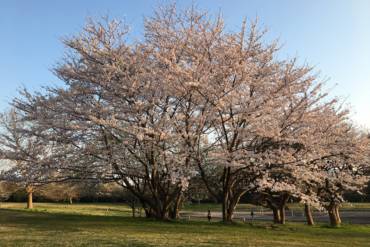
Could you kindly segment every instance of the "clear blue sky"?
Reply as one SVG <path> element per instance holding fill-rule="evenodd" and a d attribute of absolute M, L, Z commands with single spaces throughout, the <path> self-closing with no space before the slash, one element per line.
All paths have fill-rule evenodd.
<path fill-rule="evenodd" d="M 259 17 L 261 25 L 270 28 L 267 39 L 278 38 L 284 44 L 281 55 L 285 57 L 298 55 L 302 62 L 306 61 L 317 68 L 321 73 L 322 77 L 330 77 L 329 86 L 337 85 L 332 93 L 346 98 L 354 111 L 353 118 L 357 124 L 370 128 L 370 0 L 222 0 L 178 1 L 181 6 L 189 6 L 193 2 L 203 9 L 208 9 L 212 14 L 222 10 L 227 26 L 231 29 L 239 28 L 243 17 L 252 18 Z M 123 18 L 132 26 L 133 36 L 142 34 L 142 26 L 143 16 L 150 15 L 153 7 L 157 5 L 160 1 L 128 0 L 100 0 L 65 0 L 61 1 L 41 0 L 2 0 L 0 6 L 0 110 L 4 110 L 12 97 L 16 95 L 16 89 L 25 86 L 32 90 L 38 90 L 43 85 L 57 84 L 58 80 L 49 70 L 63 56 L 63 47 L 60 41 L 60 37 L 77 33 L 83 25 L 87 16 L 97 17 L 108 14 L 112 18 Z"/>

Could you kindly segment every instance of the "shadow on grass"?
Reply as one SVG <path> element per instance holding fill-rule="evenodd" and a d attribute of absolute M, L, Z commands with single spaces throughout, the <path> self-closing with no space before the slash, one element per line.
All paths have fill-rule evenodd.
<path fill-rule="evenodd" d="M 181 233 L 185 239 L 191 239 L 195 235 L 200 236 L 213 236 L 214 238 L 236 236 L 236 235 L 257 237 L 263 239 L 267 238 L 276 239 L 285 239 L 285 237 L 295 238 L 330 239 L 334 241 L 345 238 L 352 239 L 350 238 L 370 239 L 370 226 L 348 225 L 344 225 L 339 228 L 332 228 L 327 225 L 317 225 L 312 227 L 299 223 L 289 223 L 286 225 L 276 225 L 269 223 L 256 221 L 252 223 L 247 223 L 237 222 L 229 224 L 225 224 L 221 222 L 191 221 L 184 220 L 172 221 L 159 221 L 151 219 L 141 218 L 134 218 L 127 216 L 86 215 L 82 214 L 63 212 L 50 212 L 45 209 L 38 210 L 12 209 L 0 209 L 0 226 L 8 226 L 12 229 L 29 229 L 50 236 L 58 235 L 63 236 L 70 234 L 79 234 L 83 240 L 77 245 L 86 245 L 93 241 L 95 246 L 106 245 L 116 246 L 118 240 L 108 238 L 101 238 L 102 235 L 115 236 L 124 238 L 125 246 L 152 246 L 137 238 L 133 240 L 129 238 L 130 234 L 166 234 L 170 236 Z"/>

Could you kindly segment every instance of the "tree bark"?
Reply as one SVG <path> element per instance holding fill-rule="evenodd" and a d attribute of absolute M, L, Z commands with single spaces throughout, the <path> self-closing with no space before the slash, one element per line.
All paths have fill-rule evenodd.
<path fill-rule="evenodd" d="M 273 209 L 273 214 L 274 224 L 279 224 L 281 222 L 280 211 L 279 212 L 278 208 L 273 208 L 272 211 Z"/>
<path fill-rule="evenodd" d="M 227 205 L 228 197 L 228 193 L 224 191 L 222 201 L 222 218 L 223 222 L 227 222 Z"/>
<path fill-rule="evenodd" d="M 233 216 L 234 211 L 232 207 L 231 209 L 231 205 L 228 205 L 226 217 L 226 222 L 232 222 Z"/>
<path fill-rule="evenodd" d="M 167 206 L 162 204 L 158 205 L 151 203 L 148 201 L 141 200 L 142 202 L 142 206 L 144 209 L 146 218 L 153 218 L 159 220 L 168 220 L 170 216 L 172 207 L 171 209 L 167 204 Z"/>
<path fill-rule="evenodd" d="M 285 204 L 283 205 L 279 208 L 280 220 L 279 224 L 280 223 L 281 224 L 285 224 L 286 220 L 285 209 Z"/>
<path fill-rule="evenodd" d="M 231 219 L 227 212 L 228 210 L 229 204 L 228 206 L 229 200 L 229 181 L 230 167 L 226 167 L 228 168 L 224 168 L 223 177 L 223 189 L 222 208 L 222 216 L 223 222 L 229 222 Z"/>
<path fill-rule="evenodd" d="M 73 204 L 73 198 L 71 197 L 69 197 L 69 204 Z"/>
<path fill-rule="evenodd" d="M 332 210 L 327 212 L 329 213 L 329 214 L 330 224 L 330 225 L 334 227 L 339 226 L 339 223 L 335 214 Z"/>
<path fill-rule="evenodd" d="M 178 193 L 180 194 L 178 195 L 174 204 L 172 210 L 170 214 L 170 218 L 173 219 L 179 219 L 180 217 L 180 208 L 182 201 L 183 198 L 182 193 Z"/>
<path fill-rule="evenodd" d="M 145 214 L 146 218 L 152 218 L 153 216 L 152 210 L 153 211 L 150 207 L 149 207 L 144 207 Z"/>
<path fill-rule="evenodd" d="M 132 215 L 133 218 L 137 217 L 136 216 L 136 212 L 135 201 L 134 199 L 131 203 Z"/>
<path fill-rule="evenodd" d="M 335 207 L 335 214 L 339 225 L 342 223 L 339 211 L 339 207 L 337 204 Z"/>
<path fill-rule="evenodd" d="M 232 180 L 231 169 L 229 166 L 228 168 L 224 168 L 223 188 L 222 209 L 222 216 L 223 222 L 228 223 L 232 222 L 236 206 L 240 199 L 242 195 L 246 193 L 246 191 L 245 190 L 237 191 L 235 187 L 234 188 L 235 182 L 230 181 Z"/>
<path fill-rule="evenodd" d="M 305 214 L 307 222 L 307 225 L 311 226 L 314 225 L 314 220 L 312 214 L 311 208 L 309 204 L 305 204 L 304 211 L 305 209 Z"/>
<path fill-rule="evenodd" d="M 236 204 L 238 203 L 239 199 L 239 197 L 232 197 L 230 193 L 228 192 L 224 194 L 224 196 L 222 206 L 222 210 L 223 222 L 228 223 L 232 222 L 234 213 L 235 211 Z"/>
<path fill-rule="evenodd" d="M 27 197 L 27 209 L 32 209 L 33 207 L 33 192 L 31 189 L 29 192 L 28 190 Z"/>
<path fill-rule="evenodd" d="M 328 208 L 328 212 L 330 221 L 330 225 L 333 227 L 337 227 L 340 226 L 341 221 L 339 217 L 338 218 L 337 206 L 333 205 Z"/>
<path fill-rule="evenodd" d="M 248 191 L 246 190 L 241 190 L 232 194 L 229 193 L 228 199 L 229 197 L 227 208 L 227 216 L 226 218 L 228 222 L 231 222 L 233 218 L 234 213 L 237 205 L 240 200 L 240 198 Z"/>

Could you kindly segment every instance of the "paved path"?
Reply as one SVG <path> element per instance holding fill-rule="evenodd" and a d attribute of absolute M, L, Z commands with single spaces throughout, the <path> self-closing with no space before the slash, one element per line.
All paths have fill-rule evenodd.
<path fill-rule="evenodd" d="M 351 211 L 347 210 L 340 212 L 342 221 L 343 223 L 364 224 L 370 224 L 370 211 Z M 181 210 L 180 217 L 186 219 L 202 219 L 207 219 L 207 212 L 182 211 Z M 286 210 L 286 221 L 305 222 L 306 220 L 303 212 L 292 211 Z M 265 212 L 256 211 L 254 214 L 254 220 L 272 221 L 273 217 L 272 215 L 272 211 L 263 211 Z M 329 220 L 328 216 L 326 212 L 314 212 L 313 215 L 315 222 L 328 222 Z M 242 220 L 251 221 L 250 212 L 237 212 L 233 215 L 235 220 Z M 221 212 L 212 212 L 212 219 L 221 219 Z"/>

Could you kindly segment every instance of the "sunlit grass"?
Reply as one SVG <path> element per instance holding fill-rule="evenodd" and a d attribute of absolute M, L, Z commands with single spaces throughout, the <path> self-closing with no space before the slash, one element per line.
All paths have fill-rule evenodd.
<path fill-rule="evenodd" d="M 66 204 L 36 203 L 33 210 L 24 209 L 24 204 L 14 203 L 1 204 L 0 213 L 0 246 L 169 246 L 299 246 L 369 246 L 370 232 L 370 226 L 350 225 L 345 225 L 339 228 L 330 228 L 324 225 L 310 227 L 300 223 L 289 223 L 284 226 L 278 226 L 265 222 L 256 222 L 252 225 L 241 223 L 226 225 L 219 222 L 210 223 L 202 221 L 194 221 L 162 222 L 150 220 L 143 218 L 131 218 L 130 208 L 123 204 L 78 204 L 70 205 Z"/>
<path fill-rule="evenodd" d="M 88 215 L 111 216 L 131 216 L 132 213 L 130 208 L 125 204 L 117 203 L 99 203 L 95 204 L 87 203 L 69 204 L 59 203 L 34 203 L 34 208 L 29 210 L 25 208 L 27 204 L 23 203 L 0 203 L 0 209 L 10 209 L 25 210 L 35 212 L 63 213 L 83 215 Z"/>

